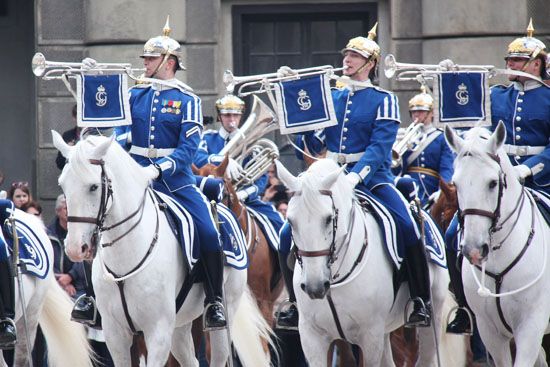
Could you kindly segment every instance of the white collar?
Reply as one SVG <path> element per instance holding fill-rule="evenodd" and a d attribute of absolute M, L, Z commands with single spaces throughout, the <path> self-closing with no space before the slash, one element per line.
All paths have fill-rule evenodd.
<path fill-rule="evenodd" d="M 421 128 L 422 132 L 426 134 L 428 134 L 436 130 L 437 130 L 433 125 L 433 123 L 429 123 L 431 124 L 423 124 Z"/>
<path fill-rule="evenodd" d="M 342 77 L 340 81 L 346 84 L 347 85 L 345 87 L 349 90 L 353 92 L 364 89 L 368 88 L 373 87 L 373 85 L 370 79 L 368 79 L 364 81 L 360 81 L 354 80 L 348 77 Z"/>
<path fill-rule="evenodd" d="M 230 133 L 221 126 L 218 132 L 220 137 L 222 137 L 224 140 L 231 139 L 238 133 L 239 129 L 234 130 L 232 133 Z"/>
<path fill-rule="evenodd" d="M 521 91 L 526 91 L 533 90 L 542 86 L 542 84 L 535 80 L 527 79 L 523 84 L 519 82 L 515 81 L 512 83 L 514 87 L 514 89 Z"/>

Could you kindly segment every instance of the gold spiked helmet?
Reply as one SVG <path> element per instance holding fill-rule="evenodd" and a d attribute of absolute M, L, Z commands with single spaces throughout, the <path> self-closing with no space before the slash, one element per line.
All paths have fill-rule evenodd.
<path fill-rule="evenodd" d="M 360 36 L 350 39 L 346 47 L 340 52 L 343 54 L 347 51 L 353 51 L 358 53 L 368 59 L 374 59 L 377 61 L 379 60 L 381 52 L 380 47 L 374 40 L 376 36 L 376 30 L 378 22 L 376 23 L 368 33 L 368 37 L 364 37 Z"/>
<path fill-rule="evenodd" d="M 171 31 L 169 24 L 169 17 L 168 15 L 165 25 L 163 29 L 163 35 L 151 38 L 146 42 L 144 46 L 143 53 L 140 57 L 158 57 L 164 55 L 172 55 L 176 57 L 178 62 L 178 67 L 185 70 L 183 63 L 182 55 L 181 50 L 181 45 L 175 40 L 169 36 Z"/>

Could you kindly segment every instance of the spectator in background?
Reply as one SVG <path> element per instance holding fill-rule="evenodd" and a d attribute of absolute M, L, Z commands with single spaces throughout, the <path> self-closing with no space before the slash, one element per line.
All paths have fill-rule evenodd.
<path fill-rule="evenodd" d="M 278 210 L 285 219 L 286 219 L 287 210 L 288 206 L 288 201 L 284 200 L 280 200 L 282 201 L 277 202 L 276 206 L 277 212 Z"/>
<path fill-rule="evenodd" d="M 41 219 L 42 219 L 42 212 L 43 210 L 41 205 L 36 201 L 33 200 L 28 202 L 21 207 L 21 211 L 22 210 L 30 214 L 37 216 Z"/>
<path fill-rule="evenodd" d="M 13 182 L 8 192 L 8 199 L 14 203 L 16 207 L 20 209 L 29 202 L 33 200 L 32 195 L 30 191 L 28 182 L 21 181 L 17 182 Z"/>
<path fill-rule="evenodd" d="M 282 201 L 288 201 L 287 189 L 277 177 L 275 171 L 275 166 L 273 163 L 267 171 L 268 177 L 268 181 L 267 186 L 264 192 L 262 199 L 267 202 L 278 203 Z"/>
<path fill-rule="evenodd" d="M 73 145 L 77 143 L 80 138 L 81 128 L 77 126 L 76 122 L 77 112 L 77 105 L 75 104 L 72 109 L 72 122 L 74 127 L 66 131 L 62 135 L 63 140 L 68 144 Z M 63 169 L 66 163 L 66 159 L 59 151 L 56 158 L 56 163 L 57 167 L 61 170 Z"/>

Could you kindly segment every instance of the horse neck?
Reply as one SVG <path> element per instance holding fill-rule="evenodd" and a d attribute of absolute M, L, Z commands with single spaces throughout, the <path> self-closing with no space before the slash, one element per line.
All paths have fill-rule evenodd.
<path fill-rule="evenodd" d="M 339 218 L 337 231 L 335 253 L 337 258 L 332 267 L 334 269 L 342 268 L 344 270 L 349 269 L 358 257 L 362 249 L 367 234 L 365 221 L 363 212 L 359 205 L 354 200 L 344 221 Z M 342 213 L 342 209 L 339 209 L 339 214 Z"/>

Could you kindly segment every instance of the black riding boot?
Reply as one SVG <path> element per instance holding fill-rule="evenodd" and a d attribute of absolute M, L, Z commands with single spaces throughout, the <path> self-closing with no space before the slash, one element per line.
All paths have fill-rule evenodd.
<path fill-rule="evenodd" d="M 91 263 L 84 261 L 83 263 L 86 281 L 87 285 L 86 290 L 86 294 L 82 295 L 76 300 L 71 313 L 71 320 L 80 323 L 85 324 L 92 327 L 99 328 L 101 327 L 101 318 L 97 310 L 95 299 L 95 294 L 91 280 Z"/>
<path fill-rule="evenodd" d="M 280 328 L 289 329 L 294 329 L 298 327 L 298 323 L 299 317 L 298 310 L 296 306 L 296 300 L 295 293 L 293 287 L 293 276 L 294 272 L 288 267 L 287 262 L 287 257 L 280 253 L 278 254 L 281 272 L 289 295 L 289 302 L 291 303 L 288 309 L 279 312 L 277 318 L 277 323 Z"/>
<path fill-rule="evenodd" d="M 202 252 L 201 257 L 202 262 L 205 269 L 205 273 L 204 288 L 206 297 L 205 298 L 204 330 L 214 330 L 223 328 L 227 325 L 223 301 L 223 254 L 221 250 L 211 252 Z"/>
<path fill-rule="evenodd" d="M 420 241 L 416 246 L 406 247 L 406 253 L 405 262 L 409 285 L 410 294 L 413 301 L 413 311 L 405 325 L 407 327 L 414 327 L 416 326 L 427 327 L 431 325 L 430 283 L 426 252 Z"/>
<path fill-rule="evenodd" d="M 15 345 L 17 337 L 16 336 L 16 329 L 14 321 L 15 313 L 15 296 L 14 292 L 15 288 L 13 273 L 11 267 L 11 263 L 9 259 L 0 261 L 0 332 L 0 349 L 12 349 Z"/>
<path fill-rule="evenodd" d="M 469 310 L 464 292 L 460 269 L 462 265 L 462 258 L 457 262 L 457 252 L 453 251 L 447 251 L 448 268 L 451 284 L 456 301 L 459 307 L 456 312 L 455 317 L 448 325 L 446 331 L 447 333 L 458 334 L 470 334 L 472 330 L 472 327 L 469 314 L 467 310 Z"/>

